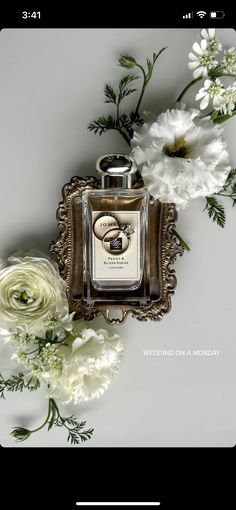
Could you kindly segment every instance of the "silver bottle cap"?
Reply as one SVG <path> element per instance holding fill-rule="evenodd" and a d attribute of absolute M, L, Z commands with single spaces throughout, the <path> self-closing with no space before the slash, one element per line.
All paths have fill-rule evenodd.
<path fill-rule="evenodd" d="M 137 171 L 137 167 L 135 161 L 129 156 L 121 154 L 108 154 L 100 157 L 96 162 L 96 168 L 98 172 L 102 178 L 101 180 L 102 188 L 131 188 L 132 182 L 132 175 Z"/>

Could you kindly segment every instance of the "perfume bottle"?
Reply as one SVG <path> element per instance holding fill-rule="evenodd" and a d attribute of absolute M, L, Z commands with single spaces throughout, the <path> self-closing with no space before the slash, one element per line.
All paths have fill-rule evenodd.
<path fill-rule="evenodd" d="M 135 162 L 129 156 L 117 154 L 109 154 L 99 158 L 96 163 L 96 168 L 101 178 L 101 189 L 88 190 L 83 193 L 84 253 L 84 269 L 83 273 L 84 287 L 84 296 L 87 306 L 93 306 L 98 303 L 103 302 L 118 304 L 128 302 L 146 307 L 149 301 L 148 256 L 149 252 L 148 245 L 148 210 L 149 202 L 147 190 L 144 188 L 132 189 L 132 177 L 137 169 Z"/>

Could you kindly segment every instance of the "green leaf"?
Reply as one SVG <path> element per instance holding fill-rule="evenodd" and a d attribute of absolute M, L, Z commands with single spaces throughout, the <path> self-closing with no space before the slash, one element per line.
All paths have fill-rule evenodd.
<path fill-rule="evenodd" d="M 138 76 L 129 74 L 124 76 L 121 79 L 119 83 L 119 90 L 122 91 L 122 89 L 132 82 L 140 78 Z"/>
<path fill-rule="evenodd" d="M 153 53 L 152 60 L 151 62 L 151 60 L 147 58 L 146 60 L 147 64 L 147 68 L 146 81 L 148 82 L 150 79 L 152 75 L 154 66 L 158 58 L 167 47 L 163 47 L 158 53 Z"/>
<path fill-rule="evenodd" d="M 153 68 L 153 64 L 150 59 L 146 58 L 148 59 L 146 59 L 148 72 L 151 72 Z"/>
<path fill-rule="evenodd" d="M 117 97 L 115 92 L 111 85 L 107 84 L 105 86 L 104 93 L 106 98 L 105 103 L 111 103 L 116 104 Z"/>
<path fill-rule="evenodd" d="M 236 180 L 235 182 L 236 176 L 236 169 L 232 169 L 229 173 L 226 181 L 224 186 L 222 188 L 216 195 L 226 197 L 226 198 L 230 198 L 232 201 L 232 206 L 234 207 L 236 204 Z"/>
<path fill-rule="evenodd" d="M 78 444 L 81 442 L 85 441 L 90 438 L 93 433 L 94 429 L 83 430 L 86 424 L 86 421 L 79 422 L 74 415 L 67 417 L 61 416 L 57 405 L 54 399 L 49 399 L 49 417 L 47 422 L 48 424 L 48 430 L 50 430 L 53 426 L 66 428 L 68 434 L 67 439 L 68 443 L 69 441 L 73 444 Z"/>
<path fill-rule="evenodd" d="M 135 89 L 124 89 L 122 90 L 124 91 L 120 92 L 119 97 L 119 103 L 126 97 L 128 96 L 137 90 L 138 89 L 133 88 Z"/>
<path fill-rule="evenodd" d="M 40 383 L 38 379 L 36 379 L 33 383 L 33 378 L 30 378 L 28 382 L 26 384 L 25 380 L 25 376 L 21 371 L 18 375 L 14 375 L 7 379 L 4 379 L 2 375 L 0 373 L 0 392 L 1 398 L 5 398 L 4 394 L 4 390 L 12 392 L 17 391 L 22 392 L 24 388 L 25 389 L 32 391 L 36 390 L 40 387 Z"/>
<path fill-rule="evenodd" d="M 180 244 L 183 248 L 185 250 L 189 252 L 190 250 L 191 252 L 191 248 L 189 246 L 180 235 L 177 231 L 176 229 L 172 229 L 172 231 L 177 239 L 179 240 Z"/>
<path fill-rule="evenodd" d="M 236 114 L 236 110 L 234 110 L 231 115 L 227 114 L 226 115 L 222 114 L 223 115 L 218 115 L 217 117 L 213 119 L 213 122 L 216 123 L 220 124 L 230 119 Z"/>
<path fill-rule="evenodd" d="M 206 205 L 204 210 L 207 210 L 208 216 L 221 227 L 224 228 L 226 219 L 225 214 L 224 208 L 213 195 L 210 197 L 206 197 Z"/>
<path fill-rule="evenodd" d="M 139 112 L 135 113 L 136 112 L 131 112 L 130 115 L 130 119 L 132 124 L 136 124 L 140 126 L 143 125 L 144 121 L 144 119 L 140 116 Z"/>
<path fill-rule="evenodd" d="M 119 91 L 117 103 L 119 106 L 123 99 L 131 94 L 137 90 L 136 88 L 128 88 L 127 86 L 131 83 L 135 81 L 138 77 L 134 75 L 126 75 L 120 80 L 119 85 Z"/>
<path fill-rule="evenodd" d="M 226 184 L 225 182 L 224 188 L 227 188 L 230 184 L 231 186 L 231 184 L 236 177 L 236 169 L 232 169 L 229 173 L 227 177 Z"/>
<path fill-rule="evenodd" d="M 156 61 L 159 57 L 167 48 L 167 46 L 162 48 L 161 49 L 157 54 L 155 53 L 153 53 L 153 65 L 154 65 Z"/>
<path fill-rule="evenodd" d="M 51 330 L 47 330 L 46 333 L 46 341 L 49 343 L 51 343 L 53 334 L 53 331 Z"/>
<path fill-rule="evenodd" d="M 96 120 L 90 123 L 88 127 L 89 130 L 94 132 L 95 135 L 98 132 L 100 136 L 108 130 L 112 129 L 116 129 L 117 127 L 115 118 L 109 115 L 108 117 L 102 116 L 100 117 Z"/>

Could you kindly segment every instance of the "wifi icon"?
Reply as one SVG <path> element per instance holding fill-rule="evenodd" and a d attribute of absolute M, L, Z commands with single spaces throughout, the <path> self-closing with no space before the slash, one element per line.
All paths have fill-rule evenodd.
<path fill-rule="evenodd" d="M 203 18 L 207 13 L 204 11 L 198 11 L 196 14 L 201 18 Z"/>

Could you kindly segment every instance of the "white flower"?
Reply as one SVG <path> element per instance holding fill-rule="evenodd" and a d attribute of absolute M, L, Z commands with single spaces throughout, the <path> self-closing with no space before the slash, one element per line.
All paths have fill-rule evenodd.
<path fill-rule="evenodd" d="M 32 335 L 37 334 L 53 327 L 52 321 L 53 317 L 57 324 L 62 323 L 68 316 L 68 303 L 66 295 L 66 287 L 65 283 L 60 276 L 58 271 L 54 266 L 47 258 L 26 256 L 22 258 L 15 256 L 11 256 L 8 260 L 1 264 L 0 277 L 0 333 L 4 335 L 4 330 L 8 330 L 13 334 L 18 334 L 19 328 L 23 328 L 27 333 Z"/>
<path fill-rule="evenodd" d="M 189 69 L 193 70 L 193 75 L 194 79 L 198 78 L 202 76 L 205 78 L 208 76 L 208 72 L 218 64 L 218 63 L 214 56 L 207 48 L 207 43 L 206 39 L 202 39 L 200 43 L 195 42 L 192 47 L 196 55 L 190 51 L 189 55 L 189 59 L 192 61 L 188 63 Z"/>
<path fill-rule="evenodd" d="M 229 49 L 224 51 L 224 57 L 222 61 L 222 67 L 224 72 L 229 73 L 235 74 L 236 72 L 236 54 L 234 46 Z"/>
<path fill-rule="evenodd" d="M 221 135 L 223 129 L 218 125 L 213 123 L 210 117 L 201 118 L 199 110 L 171 109 L 158 116 L 156 120 L 147 122 L 138 130 L 134 134 L 131 144 L 133 157 L 141 167 L 142 176 L 146 187 L 151 195 L 163 202 L 174 202 L 177 209 L 185 208 L 190 199 L 210 195 L 220 190 L 224 184 L 230 170 L 226 145 Z"/>
<path fill-rule="evenodd" d="M 53 369 L 51 370 L 49 365 L 47 370 L 39 374 L 39 378 L 51 386 L 47 391 L 47 395 L 66 403 L 73 402 L 76 404 L 83 401 L 88 401 L 92 399 L 99 398 L 109 386 L 112 380 L 117 373 L 119 369 L 123 348 L 117 334 L 110 336 L 106 330 L 100 329 L 96 331 L 91 328 L 83 328 L 75 339 L 71 337 L 66 346 L 64 345 L 58 346 L 57 353 L 61 360 L 61 366 L 60 373 Z"/>
<path fill-rule="evenodd" d="M 207 30 L 204 28 L 201 32 L 201 37 L 206 40 L 207 44 L 207 50 L 213 53 L 217 53 L 222 50 L 222 45 L 219 40 L 215 35 L 215 29 L 211 28 Z"/>
<path fill-rule="evenodd" d="M 221 97 L 221 101 L 217 108 L 221 113 L 231 115 L 235 109 L 236 105 L 236 82 L 235 82 L 225 90 L 223 96 Z"/>
<path fill-rule="evenodd" d="M 195 98 L 197 101 L 202 99 L 201 103 L 200 104 L 200 109 L 202 110 L 208 107 L 209 101 L 211 99 L 213 99 L 213 105 L 214 109 L 218 109 L 221 104 L 221 99 L 223 94 L 225 90 L 223 85 L 222 84 L 219 79 L 211 80 L 208 79 L 204 81 L 204 86 L 200 89 Z"/>

